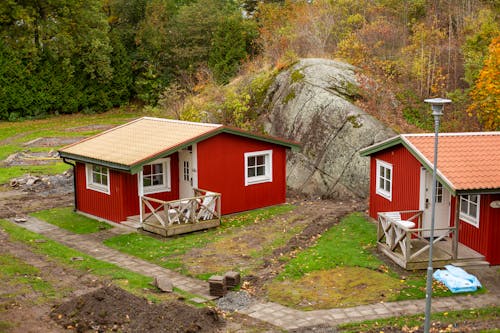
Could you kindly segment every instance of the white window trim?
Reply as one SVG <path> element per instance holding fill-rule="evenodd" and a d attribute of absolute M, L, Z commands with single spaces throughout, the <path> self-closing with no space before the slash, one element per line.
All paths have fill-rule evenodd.
<path fill-rule="evenodd" d="M 460 214 L 459 215 L 460 220 L 461 220 L 477 228 L 479 228 L 480 210 L 480 205 L 481 199 L 480 195 L 477 195 L 477 216 L 472 216 L 462 212 L 461 207 L 462 197 L 467 197 L 468 199 L 466 200 L 470 201 L 469 199 L 470 195 L 461 195 L 459 198 L 459 206 L 460 204 L 459 210 Z"/>
<path fill-rule="evenodd" d="M 273 158 L 272 157 L 272 150 L 266 150 L 262 151 L 250 152 L 244 153 L 244 166 L 245 186 L 262 183 L 268 182 L 272 182 L 272 176 L 273 172 L 272 163 Z M 260 156 L 258 155 L 265 155 L 265 175 L 260 176 L 248 177 L 248 157 Z"/>
<path fill-rule="evenodd" d="M 376 162 L 376 193 L 381 196 L 389 200 L 390 201 L 392 201 L 392 187 L 394 179 L 393 167 L 392 164 L 377 159 Z M 391 190 L 387 191 L 379 186 L 380 182 L 380 166 L 390 170 L 391 174 L 390 185 L 390 189 Z"/>
<path fill-rule="evenodd" d="M 163 177 L 163 185 L 157 185 L 144 187 L 143 182 L 143 172 L 141 168 L 140 175 L 139 185 L 142 190 L 142 194 L 150 194 L 171 191 L 171 181 L 170 162 L 170 158 L 162 158 L 164 159 L 159 159 L 152 162 L 143 166 L 151 165 L 156 164 L 163 164 L 163 171 L 164 169 Z"/>
<path fill-rule="evenodd" d="M 93 164 L 89 164 L 85 163 L 86 171 L 86 188 L 90 190 L 92 190 L 110 195 L 110 181 L 109 168 L 105 167 L 107 171 L 107 184 L 106 186 L 98 183 L 93 183 L 92 170 Z"/>

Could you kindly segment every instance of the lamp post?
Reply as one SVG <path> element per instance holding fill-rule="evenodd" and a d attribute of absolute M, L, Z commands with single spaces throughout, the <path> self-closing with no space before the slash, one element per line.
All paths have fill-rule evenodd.
<path fill-rule="evenodd" d="M 443 115 L 442 111 L 444 104 L 451 103 L 450 99 L 435 98 L 433 99 L 426 99 L 424 102 L 431 104 L 432 110 L 432 114 L 434 117 L 435 132 L 434 141 L 434 153 L 433 170 L 432 193 L 431 220 L 430 240 L 429 255 L 427 271 L 426 290 L 426 302 L 425 315 L 424 332 L 429 333 L 430 327 L 431 306 L 433 270 L 433 247 L 434 239 L 435 217 L 436 191 L 436 181 L 438 154 L 438 138 L 440 117 Z"/>

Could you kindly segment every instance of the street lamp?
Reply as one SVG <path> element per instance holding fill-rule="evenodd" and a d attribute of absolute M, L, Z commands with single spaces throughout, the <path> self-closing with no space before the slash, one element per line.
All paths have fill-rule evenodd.
<path fill-rule="evenodd" d="M 436 191 L 436 181 L 438 154 L 438 138 L 440 117 L 443 115 L 442 111 L 444 104 L 451 103 L 450 99 L 435 98 L 433 99 L 426 99 L 424 102 L 431 104 L 432 110 L 432 114 L 434 117 L 435 128 L 434 151 L 433 171 L 432 194 L 431 222 L 429 256 L 427 270 L 426 291 L 426 300 L 425 317 L 424 332 L 429 333 L 430 327 L 431 306 L 433 270 L 433 247 L 434 239 L 435 217 Z"/>

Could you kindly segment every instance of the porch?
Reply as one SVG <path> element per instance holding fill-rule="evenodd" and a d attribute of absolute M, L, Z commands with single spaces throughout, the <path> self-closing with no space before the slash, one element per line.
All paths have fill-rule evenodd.
<path fill-rule="evenodd" d="M 422 228 L 422 211 L 416 210 L 412 211 L 386 212 L 378 213 L 377 245 L 379 250 L 400 266 L 408 270 L 417 269 L 425 269 L 428 264 L 430 242 L 429 237 L 430 233 L 430 229 Z M 484 256 L 477 252 L 458 242 L 458 230 L 454 227 L 448 227 L 444 228 L 435 228 L 435 233 L 433 244 L 433 268 L 442 267 L 448 264 L 453 264 L 459 266 L 469 266 L 488 265 Z"/>
<path fill-rule="evenodd" d="M 135 217 L 138 221 L 138 227 L 150 232 L 161 235 L 166 237 L 201 230 L 207 229 L 219 226 L 221 222 L 221 194 L 201 189 L 194 189 L 194 196 L 171 201 L 165 201 L 146 196 L 140 196 L 141 204 L 140 215 Z"/>

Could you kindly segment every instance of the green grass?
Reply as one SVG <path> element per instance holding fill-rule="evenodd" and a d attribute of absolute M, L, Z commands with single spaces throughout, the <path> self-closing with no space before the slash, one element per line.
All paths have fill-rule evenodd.
<path fill-rule="evenodd" d="M 120 235 L 105 240 L 104 244 L 120 251 L 140 258 L 166 268 L 176 270 L 181 272 L 187 275 L 187 269 L 183 265 L 181 256 L 193 248 L 200 248 L 211 242 L 214 242 L 221 238 L 229 235 L 244 226 L 253 223 L 257 220 L 261 220 L 268 219 L 274 215 L 284 213 L 293 209 L 293 206 L 287 205 L 282 205 L 256 210 L 241 214 L 224 217 L 221 225 L 217 228 L 194 233 L 187 234 L 165 239 L 154 238 L 148 235 L 134 234 Z M 212 273 L 207 273 L 197 277 L 207 279 Z"/>
<path fill-rule="evenodd" d="M 282 261 L 286 263 L 285 267 L 273 282 L 268 285 L 268 292 L 271 300 L 290 306 L 307 310 L 343 306 L 350 306 L 379 301 L 393 301 L 425 298 L 426 290 L 426 275 L 424 271 L 417 271 L 409 272 L 404 276 L 400 276 L 395 272 L 391 271 L 384 263 L 373 254 L 376 247 L 375 235 L 376 231 L 376 226 L 359 213 L 354 213 L 343 219 L 338 225 L 334 226 L 320 237 L 316 244 L 300 252 L 293 258 L 283 258 Z M 454 295 L 443 285 L 434 281 L 433 288 L 433 295 L 438 297 Z M 315 295 L 322 288 L 321 294 L 329 296 L 323 300 Z M 486 289 L 482 288 L 475 293 L 484 293 Z M 313 289 L 311 279 L 317 281 Z M 334 282 L 328 276 L 337 276 Z M 359 293 L 357 289 L 362 289 L 366 293 Z M 304 299 L 310 300 L 304 303 Z M 319 281 L 323 281 L 321 286 Z"/>
<path fill-rule="evenodd" d="M 28 293 L 32 290 L 40 294 L 40 297 L 51 297 L 55 295 L 55 291 L 51 284 L 41 278 L 40 271 L 36 268 L 22 261 L 15 257 L 8 254 L 0 254 L 0 267 L 3 267 L 0 271 L 0 281 L 9 286 L 10 293 L 2 295 L 2 298 L 13 298 Z"/>
<path fill-rule="evenodd" d="M 0 227 L 8 233 L 11 240 L 28 244 L 35 253 L 39 253 L 47 256 L 64 265 L 86 272 L 109 279 L 125 289 L 137 293 L 141 292 L 145 289 L 152 289 L 150 283 L 152 279 L 142 275 L 119 267 L 119 266 L 98 260 L 76 250 L 70 248 L 30 231 L 15 225 L 10 222 L 0 219 Z M 73 260 L 74 257 L 83 258 L 83 260 Z M 43 240 L 41 242 L 36 240 Z"/>
<path fill-rule="evenodd" d="M 31 213 L 30 215 L 77 234 L 85 234 L 92 233 L 112 228 L 112 226 L 106 223 L 97 221 L 93 219 L 84 216 L 73 211 L 72 207 L 65 207 L 63 208 L 57 208 Z"/>
<path fill-rule="evenodd" d="M 35 147 L 25 147 L 23 144 L 37 138 L 44 137 L 74 137 L 87 136 L 99 133 L 102 130 L 75 131 L 70 128 L 92 125 L 115 125 L 125 123 L 131 119 L 145 115 L 133 107 L 122 108 L 100 114 L 89 115 L 79 114 L 54 116 L 39 120 L 32 120 L 16 122 L 0 122 L 0 161 L 12 154 L 18 152 L 28 149 L 32 151 L 47 151 L 51 149 L 58 149 L 62 147 L 41 148 Z M 37 175 L 49 175 L 61 173 L 69 168 L 69 166 L 61 162 L 43 165 L 23 166 L 3 166 L 0 170 L 0 184 L 8 183 L 10 179 L 22 176 L 24 174 L 29 173 Z"/>
<path fill-rule="evenodd" d="M 419 327 L 422 326 L 424 319 L 423 315 L 413 315 L 411 316 L 404 316 L 360 322 L 361 323 L 352 323 L 339 325 L 339 331 L 345 333 L 353 333 L 371 331 L 382 332 L 384 327 L 392 327 L 400 329 L 402 331 L 405 326 L 411 328 Z M 493 320 L 500 320 L 500 307 L 489 307 L 479 309 L 432 313 L 430 318 L 434 322 L 439 322 L 447 324 L 452 324 L 465 321 L 475 322 Z M 483 330 L 480 332 L 499 332 L 498 328 L 490 330 Z"/>
<path fill-rule="evenodd" d="M 333 227 L 322 235 L 315 245 L 301 252 L 294 258 L 289 261 L 282 272 L 277 277 L 282 280 L 288 278 L 297 279 L 310 272 L 331 269 L 340 266 L 355 266 L 376 269 L 383 263 L 370 252 L 376 245 L 374 234 L 376 234 L 376 226 L 368 221 L 360 214 L 352 214 L 342 220 L 338 225 Z"/>

